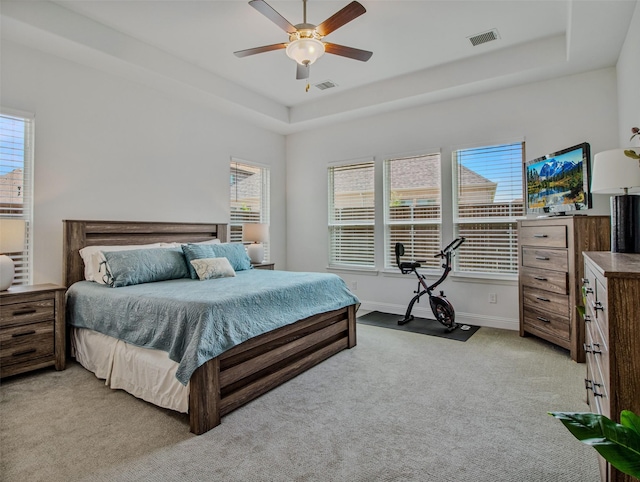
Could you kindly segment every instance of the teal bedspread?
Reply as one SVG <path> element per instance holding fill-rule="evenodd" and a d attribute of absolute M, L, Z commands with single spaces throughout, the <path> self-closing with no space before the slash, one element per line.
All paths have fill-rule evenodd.
<path fill-rule="evenodd" d="M 231 348 L 251 338 L 316 314 L 341 308 L 360 301 L 350 292 L 341 278 L 334 274 L 293 272 L 251 269 L 237 272 L 237 276 L 203 281 L 187 279 L 179 279 L 114 288 L 88 281 L 76 282 L 67 291 L 67 323 L 77 327 L 88 328 L 138 346 L 163 350 L 179 365 L 176 376 L 181 383 L 186 385 L 194 371 L 201 365 Z"/>

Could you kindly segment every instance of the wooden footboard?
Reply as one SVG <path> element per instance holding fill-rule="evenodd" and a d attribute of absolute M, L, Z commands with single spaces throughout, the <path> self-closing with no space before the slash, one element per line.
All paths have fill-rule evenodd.
<path fill-rule="evenodd" d="M 342 309 L 316 315 L 249 340 L 216 357 L 198 368 L 191 377 L 189 408 L 191 433 L 202 434 L 218 425 L 222 416 L 258 397 L 342 350 L 356 345 L 356 331 L 355 326 L 356 304 Z"/>

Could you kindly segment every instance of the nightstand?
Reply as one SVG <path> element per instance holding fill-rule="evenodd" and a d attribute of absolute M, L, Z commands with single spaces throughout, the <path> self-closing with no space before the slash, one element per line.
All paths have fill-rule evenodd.
<path fill-rule="evenodd" d="M 274 263 L 259 263 L 253 264 L 252 262 L 252 267 L 255 269 L 274 270 Z"/>
<path fill-rule="evenodd" d="M 12 286 L 9 290 L 0 292 L 0 377 L 2 378 L 53 365 L 58 370 L 64 370 L 66 361 L 65 318 L 65 287 L 53 284 L 27 285 Z"/>

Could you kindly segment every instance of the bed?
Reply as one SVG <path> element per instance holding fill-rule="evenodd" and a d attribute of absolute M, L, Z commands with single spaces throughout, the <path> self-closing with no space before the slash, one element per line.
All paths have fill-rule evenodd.
<path fill-rule="evenodd" d="M 188 408 L 190 429 L 195 435 L 204 433 L 221 423 L 221 417 L 341 351 L 356 346 L 356 329 L 355 318 L 357 302 L 339 308 L 319 312 L 250 338 L 197 366 L 189 375 L 188 383 L 185 388 L 188 392 Z M 85 267 L 80 254 L 81 249 L 90 246 L 144 245 L 151 243 L 201 243 L 218 239 L 224 242 L 228 240 L 228 226 L 223 224 L 64 220 L 63 260 L 65 284 L 69 289 L 67 295 L 68 306 L 73 307 L 76 288 L 93 283 L 85 280 Z M 128 364 L 146 365 L 157 371 L 156 360 L 158 353 L 133 346 L 127 346 L 123 356 Z M 76 331 L 84 331 L 86 336 L 74 340 L 75 351 L 85 355 L 92 353 L 92 343 L 110 342 L 111 337 L 88 330 L 75 330 L 70 326 L 69 333 L 75 335 Z M 99 356 L 95 356 L 95 366 L 84 366 L 100 376 Z M 142 363 L 135 357 L 129 357 L 128 352 L 143 350 Z M 267 276 L 264 270 L 250 270 L 256 275 Z M 136 395 L 135 390 L 127 387 L 126 382 L 122 388 Z M 175 284 L 186 284 L 189 280 L 174 280 Z M 237 276 L 239 282 L 250 275 Z M 98 289 L 91 285 L 88 291 Z M 113 292 L 120 290 L 106 287 Z M 71 314 L 67 311 L 68 322 Z"/>

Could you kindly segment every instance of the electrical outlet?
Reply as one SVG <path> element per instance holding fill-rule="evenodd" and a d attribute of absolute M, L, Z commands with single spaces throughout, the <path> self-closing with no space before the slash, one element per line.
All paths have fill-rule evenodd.
<path fill-rule="evenodd" d="M 497 294 L 495 293 L 489 293 L 489 303 L 496 304 L 497 302 Z"/>
<path fill-rule="evenodd" d="M 357 281 L 351 281 L 351 291 L 357 291 Z"/>

